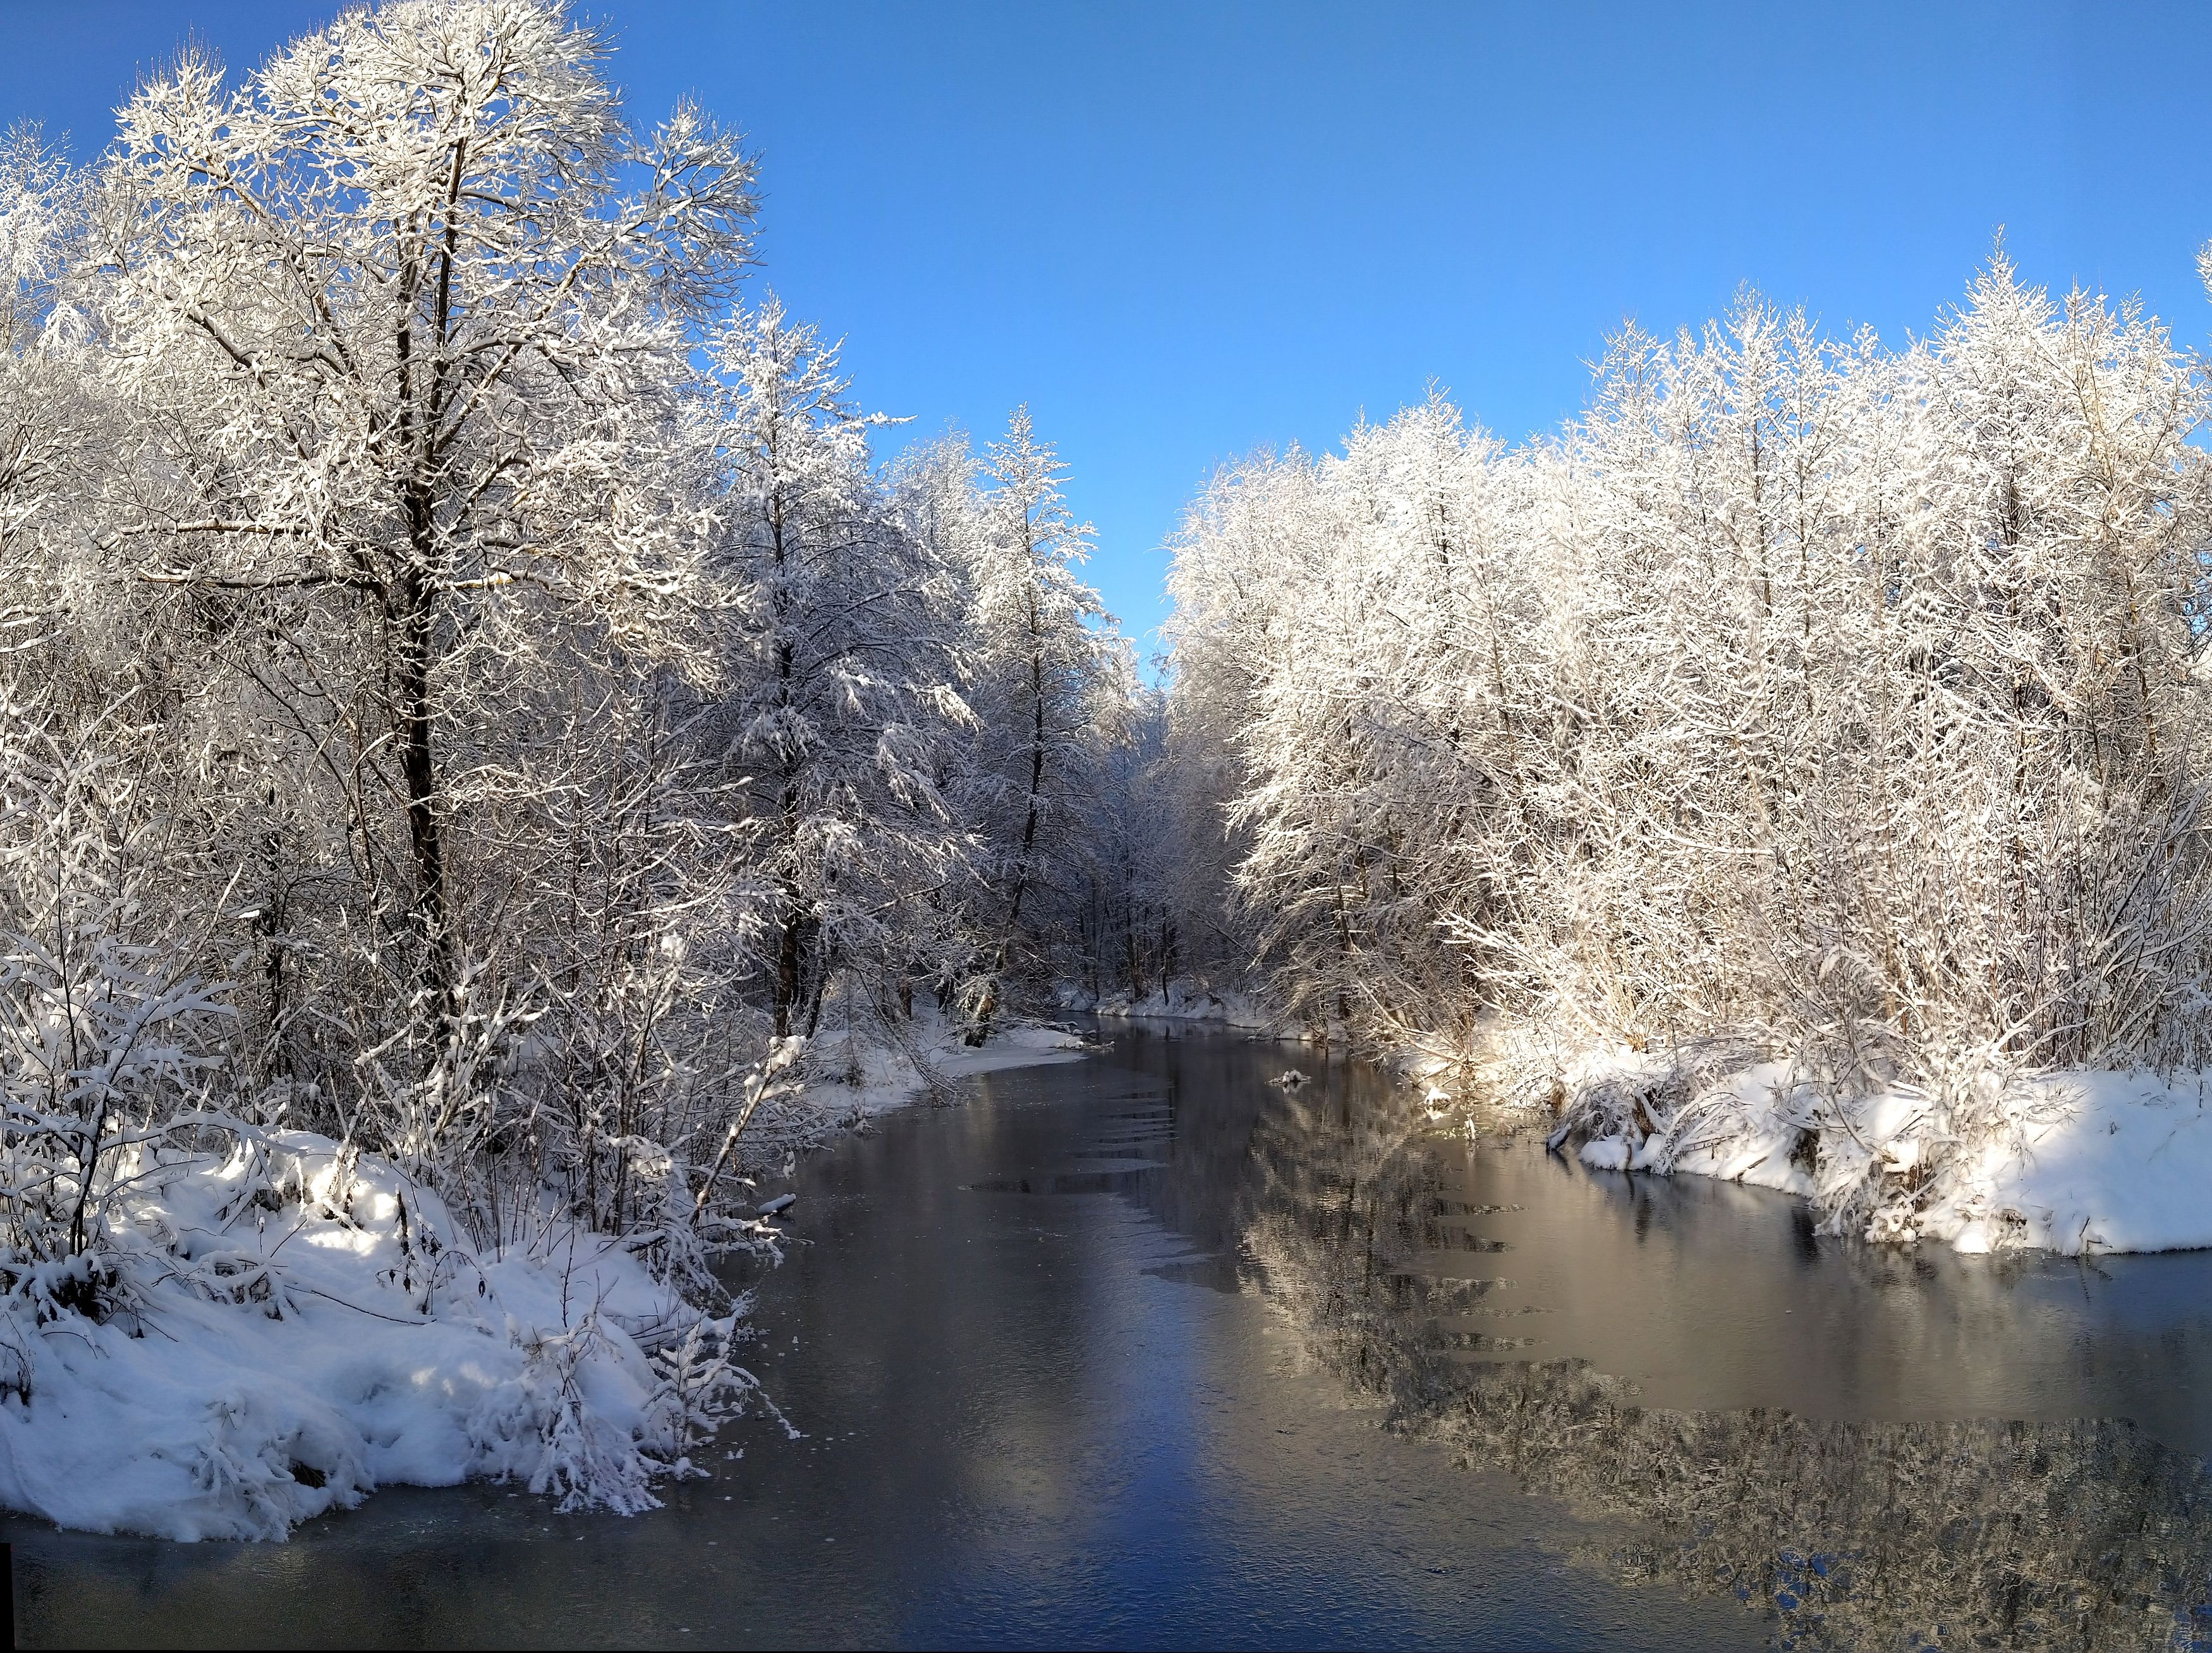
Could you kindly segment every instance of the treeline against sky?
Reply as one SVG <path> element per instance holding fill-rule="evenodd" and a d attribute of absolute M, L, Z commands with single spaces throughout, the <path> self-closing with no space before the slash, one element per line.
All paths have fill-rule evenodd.
<path fill-rule="evenodd" d="M 349 14 L 234 82 L 191 50 L 130 99 L 107 151 L 81 169 L 21 130 L 0 146 L 0 1291 L 58 1291 L 88 1312 L 131 1296 L 133 1255 L 173 1271 L 181 1254 L 130 1213 L 156 1167 L 223 1166 L 282 1125 L 392 1158 L 493 1245 L 553 1220 L 628 1233 L 656 1268 L 691 1272 L 743 1226 L 728 1212 L 733 1139 L 801 1067 L 797 1042 L 832 1020 L 894 1043 L 932 1002 L 972 1040 L 1076 966 L 1063 939 L 1098 926 L 1083 823 L 1127 744 L 1133 674 L 1079 568 L 1088 544 L 1025 411 L 980 453 L 955 435 L 878 464 L 830 342 L 741 278 L 752 249 L 754 163 L 698 109 L 634 125 L 608 81 L 606 40 L 533 0 L 423 0 Z"/>
<path fill-rule="evenodd" d="M 2204 812 L 2212 715 L 2203 667 L 2208 514 L 2204 374 L 2151 319 L 2083 294 L 2057 301 L 2021 283 L 2000 254 L 1926 340 L 1889 349 L 1868 335 L 1838 340 L 1750 298 L 1722 321 L 1668 342 L 1630 331 L 1603 360 L 1588 412 L 1554 437 L 1511 449 L 1471 428 L 1439 393 L 1324 457 L 1265 455 L 1223 472 L 1196 502 L 1176 547 L 1175 671 L 1167 741 L 1182 754 L 1182 830 L 1212 853 L 1228 896 L 1220 921 L 1262 965 L 1291 1017 L 1389 1042 L 1507 1024 L 1665 1055 L 1692 1074 L 1784 1058 L 1841 1096 L 1901 1081 L 1962 1099 L 1986 1074 L 2041 1067 L 2203 1067 L 2212 1054 L 2212 880 Z"/>
<path fill-rule="evenodd" d="M 1019 411 L 999 440 L 919 441 L 883 465 L 827 338 L 750 285 L 755 166 L 700 110 L 635 126 L 610 86 L 605 40 L 527 0 L 416 0 L 349 15 L 234 82 L 191 52 L 138 90 L 98 160 L 73 168 L 30 131 L 0 149 L 0 1285 L 13 1291 L 104 1249 L 148 1167 L 283 1124 L 392 1158 L 492 1241 L 548 1214 L 622 1232 L 678 1273 L 729 1239 L 732 1147 L 830 1024 L 896 1046 L 935 1014 L 973 1040 L 1056 994 L 1139 1000 L 1183 983 L 1256 992 L 1287 1024 L 1385 1046 L 1519 1027 L 1664 1056 L 1690 1077 L 1786 1057 L 1838 1097 L 1902 1081 L 1950 1097 L 2016 1068 L 2206 1066 L 2212 886 L 2204 846 L 2205 377 L 2152 320 L 2087 295 L 2052 301 L 1996 259 L 1927 340 L 1894 349 L 1747 301 L 1701 334 L 1614 343 L 1588 413 L 1554 438 L 1508 449 L 1435 396 L 1324 458 L 1261 456 L 1224 472 L 1196 502 L 1176 548 L 1171 684 L 1146 690 L 1088 586 L 1054 453 Z"/>

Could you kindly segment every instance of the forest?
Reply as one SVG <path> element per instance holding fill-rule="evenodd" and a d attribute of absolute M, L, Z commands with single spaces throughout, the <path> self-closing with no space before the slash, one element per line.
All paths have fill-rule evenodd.
<path fill-rule="evenodd" d="M 2135 307 L 2027 284 L 1998 252 L 1924 339 L 1837 338 L 1750 295 L 1701 331 L 1612 339 L 1580 419 L 1517 447 L 1472 427 L 1441 391 L 1324 454 L 1258 453 L 1202 489 L 1172 547 L 1170 647 L 1152 671 L 1103 611 L 1055 448 L 1018 409 L 1000 435 L 885 441 L 819 323 L 794 317 L 754 275 L 757 162 L 702 108 L 645 123 L 614 90 L 608 40 L 542 0 L 398 0 L 347 15 L 238 77 L 190 51 L 141 85 L 94 161 L 18 127 L 0 159 L 0 1503 L 92 1528 L 269 1535 L 386 1482 L 509 1474 L 574 1504 L 642 1510 L 732 1410 L 773 1404 L 745 1370 L 717 1259 L 780 1243 L 758 1207 L 762 1170 L 818 1137 L 872 1075 L 918 1085 L 1071 1010 L 1223 1016 L 1403 1065 L 1441 1112 L 1474 1095 L 1528 1108 L 1588 1164 L 1761 1179 L 1808 1194 L 1834 1232 L 1978 1245 L 2147 1245 L 2005 1192 L 2020 1135 L 2092 1115 L 2130 1153 L 2140 1133 L 2099 1075 L 2193 1086 L 2212 1057 L 2212 866 L 2205 848 L 2206 370 Z M 319 1373 L 295 1403 L 234 1393 L 240 1366 L 278 1360 Z M 402 1370 L 471 1374 L 396 1400 Z"/>
<path fill-rule="evenodd" d="M 0 155 L 6 352 L 0 359 L 0 1084 L 5 1091 L 0 1379 L 28 1407 L 72 1359 L 57 1329 L 90 1322 L 126 1360 L 179 1303 L 282 1322 L 319 1296 L 364 1306 L 280 1243 L 295 1231 L 358 1258 L 405 1320 L 477 1315 L 531 1283 L 488 1284 L 484 1263 L 594 1256 L 606 1317 L 555 1310 L 516 1346 L 514 1418 L 463 1423 L 479 1459 L 587 1501 L 637 1506 L 702 1424 L 746 1394 L 713 1259 L 774 1241 L 746 1198 L 755 1138 L 874 1048 L 915 1046 L 915 1000 L 975 1046 L 1057 971 L 1082 858 L 1071 806 L 1113 763 L 1133 699 L 1131 662 L 1079 574 L 1087 536 L 1063 504 L 1060 464 L 1021 410 L 979 452 L 960 435 L 914 444 L 884 468 L 829 340 L 767 295 L 737 301 L 753 241 L 755 163 L 699 110 L 633 127 L 605 76 L 605 43 L 549 5 L 432 2 L 350 14 L 235 84 L 189 52 L 123 108 L 114 143 L 83 169 L 20 129 Z M 210 1530 L 281 1528 L 376 1474 L 291 1419 L 188 1468 L 200 1482 L 238 1482 Z M 612 1363 L 638 1393 L 611 1436 L 578 1373 Z M 809 1054 L 831 1006 L 844 1055 Z"/>
<path fill-rule="evenodd" d="M 2207 514 L 2204 366 L 2136 307 L 2026 286 L 1999 252 L 1927 338 L 1888 349 L 1869 333 L 1838 341 L 1751 296 L 1697 333 L 1613 340 L 1584 415 L 1555 436 L 1511 449 L 1471 428 L 1441 395 L 1351 435 L 1340 453 L 1262 455 L 1223 471 L 1194 505 L 1174 555 L 1175 675 L 1165 713 L 1182 877 L 1228 891 L 1230 951 L 1257 960 L 1281 1015 L 1414 1056 L 1442 1095 L 1478 1082 L 1547 1109 L 1591 1165 L 1728 1176 L 1812 1195 L 1832 1231 L 2080 1250 L 2210 1244 L 2190 1187 L 2205 1151 L 2191 1145 L 2148 1171 L 2206 1066 L 2212 877 L 2205 855 Z M 2087 1135 L 2069 1191 L 2054 1194 L 2027 1161 Z"/>

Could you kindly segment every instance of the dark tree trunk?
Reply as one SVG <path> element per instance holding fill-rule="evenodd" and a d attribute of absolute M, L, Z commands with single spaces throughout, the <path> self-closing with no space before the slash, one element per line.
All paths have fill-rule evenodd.
<path fill-rule="evenodd" d="M 392 619 L 398 633 L 398 659 L 395 684 L 398 717 L 398 736 L 410 842 L 417 885 L 414 919 L 425 943 L 427 983 L 436 1000 L 442 1024 L 449 1023 L 455 1008 L 458 974 L 439 802 L 431 684 L 435 645 L 435 613 L 432 593 L 419 556 L 404 568 L 392 595 Z M 428 501 L 410 498 L 410 519 L 422 543 L 429 539 Z"/>

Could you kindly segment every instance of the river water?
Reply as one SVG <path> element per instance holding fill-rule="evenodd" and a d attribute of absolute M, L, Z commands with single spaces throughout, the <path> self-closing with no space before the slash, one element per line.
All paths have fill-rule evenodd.
<path fill-rule="evenodd" d="M 563 1517 L 512 1488 L 391 1489 L 278 1545 L 173 1545 L 0 1524 L 15 1546 L 23 1645 L 1416 1645 L 1559 1647 L 2211 1646 L 2212 1254 L 2077 1261 L 1886 1252 L 1817 1235 L 1795 1202 L 1756 1190 L 1587 1173 L 1525 1137 L 1478 1140 L 1431 1125 L 1370 1072 L 1285 1047 L 1127 1028 L 1085 1061 L 986 1076 L 956 1105 L 897 1113 L 801 1166 L 790 1260 L 759 1280 L 754 1365 L 804 1437 L 757 1419 L 733 1427 L 714 1480 L 668 1489 L 666 1509 L 639 1518 Z"/>

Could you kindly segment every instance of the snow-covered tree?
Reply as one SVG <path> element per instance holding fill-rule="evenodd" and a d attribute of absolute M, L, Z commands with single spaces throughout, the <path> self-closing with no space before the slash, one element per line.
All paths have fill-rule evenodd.
<path fill-rule="evenodd" d="M 752 163 L 696 109 L 637 130 L 607 78 L 608 42 L 550 0 L 399 0 L 349 11 L 235 83 L 193 51 L 130 100 L 107 153 L 77 172 L 29 131 L 0 139 L 0 1382 L 36 1438 L 71 1377 L 57 1340 L 114 1338 L 188 1299 L 203 1369 L 225 1370 L 216 1308 L 289 1322 L 302 1313 L 301 1262 L 338 1267 L 318 1304 L 410 1334 L 440 1318 L 461 1323 L 470 1375 L 447 1386 L 425 1339 L 401 1352 L 417 1389 L 468 1391 L 464 1467 L 626 1510 L 755 1384 L 733 1365 L 715 1255 L 774 1241 L 742 1205 L 750 1163 L 830 1119 L 805 1046 L 825 1000 L 881 1007 L 889 1038 L 911 984 L 1064 967 L 1081 751 L 1118 726 L 1128 681 L 1080 583 L 1048 454 L 989 490 L 951 447 L 879 473 L 829 347 L 770 300 L 738 308 L 752 208 Z M 246 1418 L 228 1400 L 175 1471 L 188 1532 L 270 1533 L 367 1488 L 341 1396 L 304 1457 L 296 1417 Z M 978 719 L 967 690 L 982 679 L 1012 733 Z"/>
<path fill-rule="evenodd" d="M 971 702 L 978 717 L 978 737 L 964 776 L 964 814 L 981 839 L 980 879 L 968 895 L 967 924 L 975 954 L 960 990 L 973 1041 L 983 1042 L 1016 975 L 1044 973 L 1042 909 L 1073 894 L 1073 869 L 1084 850 L 1084 806 L 1102 743 L 1115 738 L 1130 678 L 1127 660 L 1107 629 L 1103 604 L 1079 572 L 1090 550 L 1091 528 L 1074 520 L 1060 487 L 1066 473 L 1052 447 L 1038 441 L 1026 406 L 1012 414 L 1005 439 L 988 444 L 982 471 L 988 486 L 963 544 L 973 626 Z"/>
<path fill-rule="evenodd" d="M 109 422 L 85 346 L 83 232 L 86 181 L 33 127 L 17 127 L 0 135 L 0 580 L 8 593 L 0 602 L 0 675 L 44 698 L 64 692 L 64 681 L 74 676 L 56 612 L 65 600 L 60 573 L 49 548 L 69 532 L 82 531 Z"/>
<path fill-rule="evenodd" d="M 2022 284 L 2000 256 L 1929 340 L 1893 353 L 1867 335 L 1840 343 L 1749 297 L 1717 324 L 1664 343 L 1630 331 L 1608 351 L 1589 411 L 1559 436 L 1511 453 L 1466 432 L 1440 398 L 1354 434 L 1337 456 L 1257 459 L 1213 484 L 1178 541 L 1173 728 L 1206 732 L 1175 784 L 1219 833 L 1255 957 L 1286 1013 L 1389 1046 L 1433 1036 L 1464 1050 L 1501 1024 L 1647 1053 L 1683 1085 L 1761 1057 L 1786 1059 L 1817 1097 L 1799 1124 L 1836 1221 L 1909 1211 L 1936 1181 L 1881 1170 L 1850 1149 L 1850 1098 L 1893 1081 L 1926 1088 L 1931 1142 L 1980 1140 L 1990 1074 L 2048 1067 L 2203 1064 L 2212 871 L 2198 848 L 2208 757 L 2200 622 L 2207 472 L 2190 439 L 2208 410 L 2202 374 L 2141 314 L 2079 293 L 2058 302 Z M 1612 1091 L 1592 1103 L 1612 1134 L 1662 1139 L 1649 1098 Z"/>
<path fill-rule="evenodd" d="M 770 886 L 767 968 L 776 1036 L 813 1027 L 832 975 L 855 966 L 879 981 L 903 973 L 902 927 L 922 921 L 915 909 L 945 890 L 964 850 L 941 787 L 945 740 L 971 720 L 959 691 L 963 653 L 951 572 L 929 543 L 902 525 L 870 467 L 866 431 L 882 418 L 858 414 L 846 400 L 836 349 L 769 299 L 717 336 L 714 357 L 731 386 L 722 439 L 729 475 L 725 507 L 728 525 L 717 567 L 737 587 L 735 684 L 719 715 L 750 820 L 749 866 Z"/>
<path fill-rule="evenodd" d="M 650 133 L 632 131 L 602 70 L 605 43 L 549 5 L 511 0 L 408 0 L 344 15 L 229 89 L 210 59 L 191 52 L 125 106 L 96 211 L 105 371 L 131 411 L 131 442 L 107 489 L 105 571 L 131 586 L 144 659 L 179 728 L 222 773 L 210 798 L 258 863 L 241 871 L 269 990 L 266 1032 L 275 1060 L 345 1085 L 362 1048 L 410 1095 L 408 1133 L 435 1135 L 455 1124 L 450 1059 L 530 987 L 569 805 L 607 775 L 622 727 L 668 673 L 707 681 L 715 668 L 703 607 L 712 434 L 688 359 L 727 301 L 747 253 L 753 169 L 732 141 L 688 106 Z M 336 994 L 309 1007 L 306 971 Z"/>

